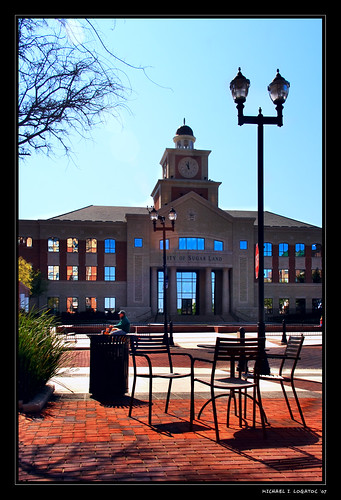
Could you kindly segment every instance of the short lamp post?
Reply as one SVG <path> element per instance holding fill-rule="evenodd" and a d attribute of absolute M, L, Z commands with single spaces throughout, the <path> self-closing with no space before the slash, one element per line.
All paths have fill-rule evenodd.
<path fill-rule="evenodd" d="M 271 99 L 276 106 L 277 116 L 273 117 L 264 117 L 260 107 L 258 116 L 244 116 L 243 111 L 244 106 L 250 85 L 250 81 L 243 76 L 241 72 L 241 68 L 238 68 L 238 73 L 234 79 L 230 82 L 230 89 L 238 111 L 238 125 L 249 124 L 256 124 L 258 127 L 258 238 L 259 260 L 258 285 L 259 289 L 258 296 L 258 337 L 263 353 L 263 362 L 261 368 L 261 374 L 269 374 L 270 370 L 265 352 L 265 326 L 264 303 L 264 199 L 263 134 L 264 125 L 276 125 L 280 127 L 283 125 L 283 105 L 287 98 L 289 91 L 290 84 L 280 74 L 278 68 L 276 76 L 268 87 L 269 94 Z"/>
<path fill-rule="evenodd" d="M 154 232 L 158 231 L 162 231 L 163 239 L 163 302 L 164 324 L 164 335 L 166 339 L 168 336 L 168 321 L 167 302 L 168 278 L 166 258 L 166 231 L 174 231 L 175 222 L 177 217 L 177 214 L 173 207 L 169 212 L 168 218 L 171 223 L 171 226 L 166 227 L 166 217 L 159 215 L 154 206 L 150 212 L 150 218 L 153 223 Z M 172 347 L 174 345 L 172 329 L 170 333 L 169 343 Z M 159 221 L 162 227 L 157 227 L 157 221 Z"/>

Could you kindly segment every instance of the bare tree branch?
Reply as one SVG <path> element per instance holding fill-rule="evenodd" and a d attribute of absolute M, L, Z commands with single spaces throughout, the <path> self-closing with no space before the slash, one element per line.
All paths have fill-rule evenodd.
<path fill-rule="evenodd" d="M 18 138 L 19 156 L 24 157 L 30 155 L 32 151 L 44 151 L 49 155 L 56 150 L 56 140 L 62 147 L 65 154 L 69 155 L 72 148 L 69 139 L 71 129 L 83 137 L 96 125 L 102 122 L 104 112 L 118 117 L 120 108 L 126 107 L 126 102 L 131 92 L 129 80 L 125 72 L 115 64 L 117 62 L 130 68 L 144 71 L 143 67 L 137 67 L 124 62 L 107 49 L 97 30 L 89 20 L 83 20 L 83 25 L 79 24 L 79 34 L 72 32 L 67 20 L 19 18 L 18 23 L 18 50 L 19 72 L 18 107 Z M 108 55 L 109 59 L 101 55 L 93 41 L 97 39 Z M 91 39 L 85 38 L 89 33 L 93 35 Z"/>

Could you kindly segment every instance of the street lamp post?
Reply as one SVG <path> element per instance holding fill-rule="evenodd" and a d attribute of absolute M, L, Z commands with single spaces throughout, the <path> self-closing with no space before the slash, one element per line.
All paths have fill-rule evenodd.
<path fill-rule="evenodd" d="M 171 223 L 171 227 L 166 227 L 166 217 L 159 215 L 154 206 L 150 212 L 150 218 L 153 223 L 154 232 L 157 231 L 162 231 L 163 239 L 163 273 L 164 277 L 163 282 L 163 301 L 164 323 L 164 336 L 168 338 L 168 323 L 167 300 L 168 278 L 167 268 L 166 255 L 166 231 L 174 231 L 175 221 L 177 217 L 176 211 L 172 207 L 168 215 L 168 217 Z M 172 347 L 174 344 L 173 337 L 173 333 L 171 330 L 170 334 L 169 343 Z M 158 219 L 160 222 L 162 227 L 157 227 L 157 223 Z"/>
<path fill-rule="evenodd" d="M 269 94 L 271 99 L 276 106 L 277 117 L 264 117 L 260 107 L 258 116 L 244 116 L 243 111 L 244 105 L 250 85 L 250 81 L 243 76 L 241 72 L 241 68 L 238 68 L 238 75 L 230 82 L 230 89 L 238 111 L 238 125 L 249 124 L 256 124 L 258 127 L 258 246 L 259 250 L 258 297 L 258 337 L 263 353 L 263 362 L 261 368 L 261 374 L 269 374 L 270 370 L 265 351 L 265 326 L 264 303 L 264 186 L 263 145 L 264 125 L 276 125 L 280 127 L 283 125 L 283 114 L 282 116 L 283 105 L 287 98 L 290 85 L 279 73 L 278 68 L 276 76 L 268 87 Z"/>

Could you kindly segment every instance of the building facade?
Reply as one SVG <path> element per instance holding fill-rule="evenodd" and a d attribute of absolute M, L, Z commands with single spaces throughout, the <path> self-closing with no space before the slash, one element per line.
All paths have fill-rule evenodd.
<path fill-rule="evenodd" d="M 167 232 L 166 247 L 168 275 L 168 313 L 174 322 L 193 316 L 193 321 L 231 321 L 236 320 L 255 321 L 257 317 L 257 297 L 258 287 L 255 275 L 255 246 L 257 242 L 257 211 L 222 210 L 217 203 L 220 183 L 209 179 L 208 162 L 210 151 L 195 149 L 194 145 L 196 140 L 190 127 L 184 125 L 176 131 L 173 148 L 166 148 L 161 160 L 162 177 L 158 180 L 152 193 L 154 206 L 160 215 L 167 217 L 171 208 L 176 209 L 177 217 L 174 230 Z M 124 308 L 133 321 L 154 321 L 163 310 L 162 232 L 154 232 L 148 210 L 142 207 L 90 206 L 45 220 L 19 220 L 19 254 L 39 270 L 48 282 L 47 291 L 37 299 L 39 307 L 47 306 L 56 311 L 73 313 L 88 310 L 108 312 Z M 265 264 L 265 311 L 268 318 L 291 313 L 319 313 L 322 309 L 322 232 L 321 228 L 269 212 L 265 212 Z"/>

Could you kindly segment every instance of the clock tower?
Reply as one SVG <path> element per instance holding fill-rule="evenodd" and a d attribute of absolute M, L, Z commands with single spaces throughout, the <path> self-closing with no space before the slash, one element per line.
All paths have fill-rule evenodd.
<path fill-rule="evenodd" d="M 175 148 L 166 148 L 160 163 L 162 167 L 162 179 L 159 179 L 151 195 L 154 201 L 154 206 L 157 210 L 163 206 L 179 198 L 192 190 L 216 206 L 218 206 L 218 188 L 221 183 L 212 181 L 208 179 L 208 157 L 211 151 L 194 149 L 195 138 L 192 129 L 186 124 L 184 119 L 184 124 L 177 129 L 176 134 L 173 140 L 175 144 Z"/>

